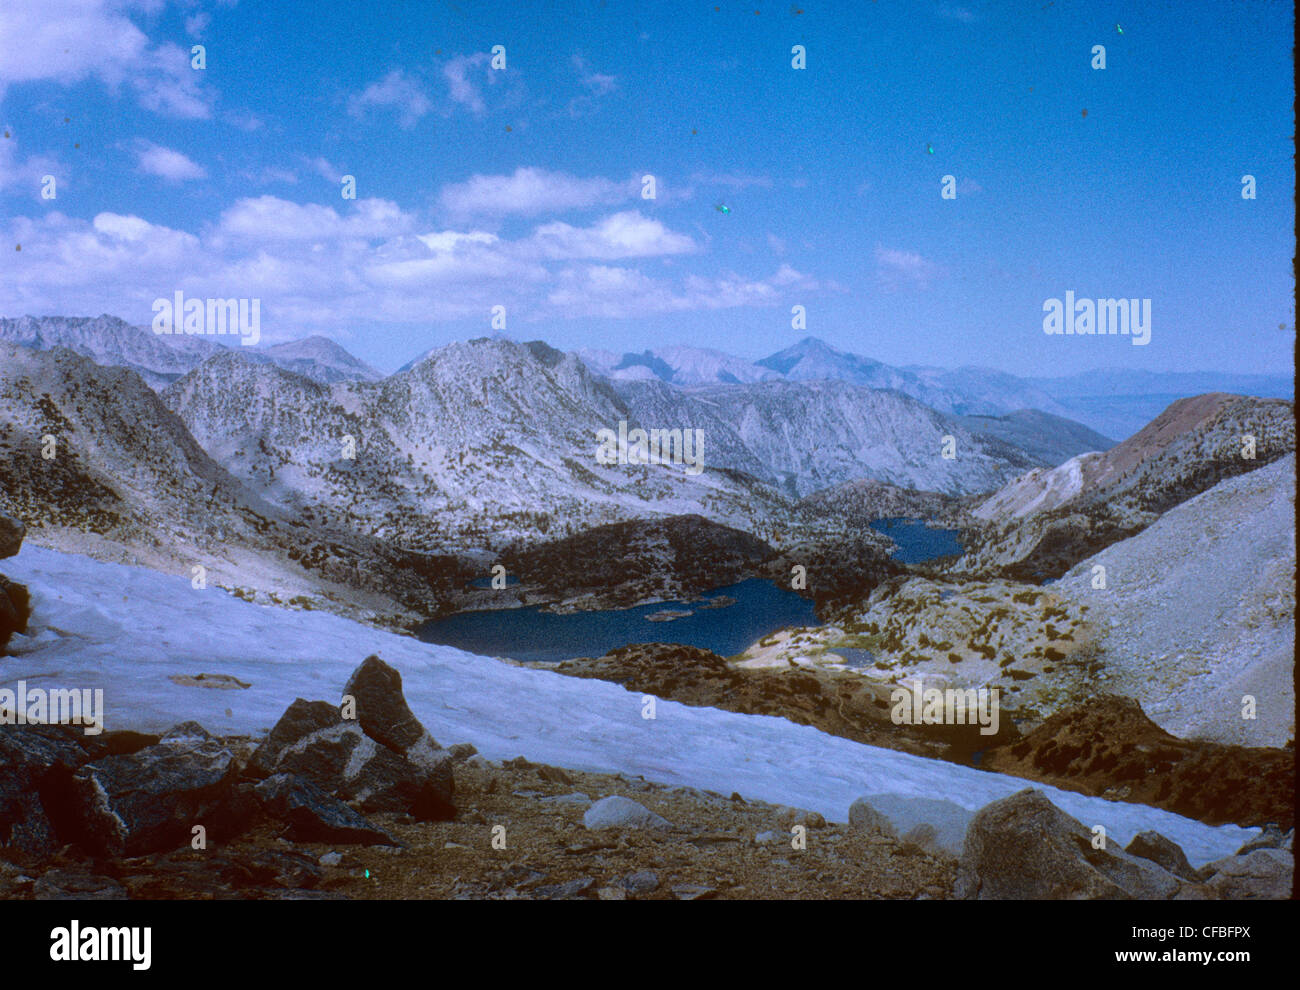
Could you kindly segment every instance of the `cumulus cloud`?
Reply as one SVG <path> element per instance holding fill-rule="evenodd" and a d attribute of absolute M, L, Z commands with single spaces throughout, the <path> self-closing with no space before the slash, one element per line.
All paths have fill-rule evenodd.
<path fill-rule="evenodd" d="M 140 169 L 147 174 L 154 175 L 173 182 L 179 182 L 206 178 L 207 174 L 206 170 L 181 152 L 145 141 L 141 141 L 137 150 L 137 158 Z"/>
<path fill-rule="evenodd" d="M 0 10 L 0 95 L 8 84 L 52 80 L 66 86 L 93 76 L 115 92 L 125 85 L 145 108 L 166 116 L 201 120 L 211 116 L 212 96 L 202 85 L 201 74 L 190 69 L 188 51 L 175 44 L 151 45 L 150 40 L 125 12 L 131 8 L 144 9 L 157 6 L 151 3 L 114 2 L 110 0 L 5 0 Z"/>
<path fill-rule="evenodd" d="M 482 216 L 500 217 L 510 215 L 532 216 L 624 202 L 639 193 L 640 185 L 634 178 L 621 183 L 602 178 L 578 178 L 564 173 L 529 167 L 520 167 L 511 175 L 475 175 L 465 182 L 446 186 L 439 196 L 440 205 L 454 217 Z"/>
<path fill-rule="evenodd" d="M 361 93 L 352 95 L 348 101 L 348 112 L 356 118 L 363 118 L 370 107 L 393 108 L 397 111 L 399 124 L 404 130 L 413 127 L 419 119 L 432 109 L 432 104 L 420 82 L 398 69 L 390 72 L 380 81 L 370 84 Z"/>
<path fill-rule="evenodd" d="M 548 259 L 574 259 L 578 258 L 609 259 L 670 255 L 694 252 L 697 247 L 691 237 L 670 231 L 659 221 L 647 218 L 637 211 L 624 211 L 605 218 L 588 227 L 578 228 L 562 222 L 554 222 L 538 228 L 530 241 Z"/>
<path fill-rule="evenodd" d="M 419 216 L 383 199 L 362 199 L 336 207 L 263 195 L 238 199 L 196 233 L 170 228 L 138 215 L 103 212 L 86 222 L 51 211 L 34 218 L 0 218 L 0 240 L 23 245 L 18 277 L 0 281 L 0 312 L 111 312 L 147 324 L 153 300 L 179 290 L 196 297 L 256 297 L 262 300 L 265 339 L 272 341 L 308 331 L 462 318 L 504 303 L 526 320 L 587 316 L 634 317 L 666 312 L 778 305 L 817 286 L 816 282 L 785 264 L 767 278 L 732 273 L 672 275 L 672 269 L 641 270 L 636 261 L 701 252 L 697 242 L 634 210 L 617 212 L 582 226 L 549 222 L 513 238 L 472 227 L 428 227 Z"/>
<path fill-rule="evenodd" d="M 347 216 L 340 215 L 334 208 L 313 203 L 299 204 L 269 195 L 242 199 L 222 213 L 216 230 L 221 235 L 265 242 L 327 240 L 346 238 L 373 239 L 397 236 L 411 229 L 414 219 L 390 201 L 379 199 L 364 199 L 356 201 L 354 208 Z"/>

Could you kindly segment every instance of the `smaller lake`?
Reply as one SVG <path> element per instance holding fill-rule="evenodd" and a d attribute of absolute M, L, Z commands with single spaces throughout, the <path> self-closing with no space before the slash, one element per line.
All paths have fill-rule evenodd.
<path fill-rule="evenodd" d="M 724 657 L 739 653 L 761 638 L 785 627 L 818 625 L 813 602 L 761 579 L 752 579 L 707 593 L 705 602 L 689 603 L 670 601 L 626 609 L 582 612 L 560 615 L 544 612 L 538 607 L 463 612 L 427 623 L 418 630 L 420 640 L 490 656 L 504 656 L 524 662 L 558 661 L 578 657 L 598 657 L 616 648 L 631 644 L 656 642 L 679 643 L 710 650 Z M 647 618 L 663 612 L 689 612 L 668 622 Z M 709 602 L 726 596 L 736 601 L 730 605 L 709 607 Z"/>
<path fill-rule="evenodd" d="M 922 520 L 902 518 L 876 519 L 870 523 L 871 528 L 887 536 L 897 544 L 898 549 L 891 555 L 892 559 L 905 564 L 922 563 L 939 557 L 963 554 L 963 548 L 958 539 L 960 530 L 929 528 Z"/>

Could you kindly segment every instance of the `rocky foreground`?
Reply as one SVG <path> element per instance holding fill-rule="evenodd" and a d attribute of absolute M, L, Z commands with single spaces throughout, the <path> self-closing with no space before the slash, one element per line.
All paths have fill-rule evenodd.
<path fill-rule="evenodd" d="M 0 726 L 0 897 L 37 899 L 186 898 L 318 899 L 322 898 L 657 899 L 745 898 L 1026 899 L 1051 898 L 1248 899 L 1290 896 L 1293 833 L 1270 828 L 1235 854 L 1193 870 L 1179 846 L 1155 832 L 1140 833 L 1121 851 L 1030 788 L 993 802 L 971 816 L 945 801 L 932 801 L 932 820 L 896 821 L 890 808 L 854 801 L 845 824 L 829 824 L 816 812 L 614 775 L 577 772 L 516 759 L 488 762 L 466 745 L 442 748 L 409 711 L 397 671 L 373 656 L 355 669 L 341 704 L 297 699 L 264 739 L 216 738 L 191 721 L 158 736 L 128 731 L 89 735 L 71 726 Z"/>

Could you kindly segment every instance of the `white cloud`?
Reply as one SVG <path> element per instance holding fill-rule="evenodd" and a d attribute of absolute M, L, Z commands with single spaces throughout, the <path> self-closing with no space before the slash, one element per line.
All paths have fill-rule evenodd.
<path fill-rule="evenodd" d="M 413 219 L 390 201 L 370 198 L 357 200 L 348 216 L 342 216 L 333 208 L 314 203 L 298 204 L 269 195 L 242 199 L 222 213 L 217 228 L 220 235 L 266 242 L 331 240 L 343 238 L 373 239 L 397 236 L 411 230 Z"/>
<path fill-rule="evenodd" d="M 647 218 L 636 211 L 624 211 L 605 218 L 587 228 L 577 228 L 562 222 L 546 224 L 535 231 L 531 242 L 543 256 L 553 259 L 569 259 L 586 258 L 610 260 L 624 258 L 680 254 L 693 252 L 698 248 L 690 237 L 672 232 L 659 221 Z"/>
<path fill-rule="evenodd" d="M 27 188 L 34 200 L 40 200 L 40 189 L 45 175 L 55 175 L 60 189 L 64 187 L 67 170 L 53 157 L 38 154 L 21 159 L 17 133 L 10 124 L 0 128 L 0 133 L 10 135 L 0 138 L 0 193 L 10 188 Z"/>
<path fill-rule="evenodd" d="M 673 311 L 703 311 L 754 306 L 773 306 L 783 301 L 783 289 L 813 287 L 814 283 L 785 265 L 770 279 L 747 279 L 734 273 L 713 277 L 689 275 L 678 289 L 668 282 L 654 279 L 635 269 L 598 265 L 566 269 L 560 273 L 558 285 L 548 293 L 547 303 L 564 315 L 582 317 L 631 318 Z"/>
<path fill-rule="evenodd" d="M 397 108 L 400 126 L 405 129 L 413 127 L 419 119 L 432 109 L 432 103 L 419 82 L 398 69 L 390 72 L 381 81 L 369 84 L 360 94 L 353 94 L 348 101 L 348 111 L 353 117 L 362 118 L 369 107 Z"/>
<path fill-rule="evenodd" d="M 618 87 L 618 80 L 615 76 L 593 71 L 584 57 L 578 54 L 574 54 L 571 61 L 578 74 L 578 79 L 584 91 L 567 102 L 565 109 L 568 115 L 575 118 L 583 116 L 596 110 L 600 103 L 601 98 L 615 91 Z"/>
<path fill-rule="evenodd" d="M 449 96 L 452 101 L 465 107 L 477 115 L 481 115 L 487 110 L 480 86 L 470 77 L 490 61 L 487 53 L 478 53 L 469 56 L 458 56 L 449 60 L 442 68 L 442 73 L 449 86 Z"/>
<path fill-rule="evenodd" d="M 592 92 L 596 96 L 605 95 L 617 89 L 617 77 L 592 71 L 586 61 L 582 56 L 575 54 L 572 59 L 572 63 L 579 73 L 579 79 L 583 86 Z"/>
<path fill-rule="evenodd" d="M 344 173 L 340 169 L 324 158 L 319 156 L 314 159 L 310 160 L 309 164 L 311 168 L 328 181 L 332 183 L 340 183 Z"/>
<path fill-rule="evenodd" d="M 438 199 L 442 207 L 456 217 L 521 215 L 528 216 L 620 203 L 632 198 L 641 186 L 634 179 L 621 183 L 602 178 L 581 179 L 568 174 L 521 166 L 510 176 L 475 175 L 465 182 L 444 187 Z"/>
<path fill-rule="evenodd" d="M 889 249 L 877 245 L 874 254 L 877 265 L 876 273 L 879 280 L 892 287 L 905 283 L 922 288 L 928 287 L 931 281 L 942 274 L 942 269 L 936 264 L 922 257 L 919 253 L 912 251 Z"/>
<path fill-rule="evenodd" d="M 176 182 L 206 178 L 208 172 L 181 152 L 145 141 L 140 143 L 137 153 L 139 167 L 143 172 Z"/>
<path fill-rule="evenodd" d="M 211 22 L 211 15 L 205 12 L 199 12 L 185 18 L 185 29 L 188 34 L 195 38 L 200 38 Z"/>
<path fill-rule="evenodd" d="M 0 218 L 0 243 L 22 243 L 21 277 L 0 281 L 0 312 L 116 313 L 135 323 L 148 323 L 153 299 L 181 290 L 194 297 L 256 297 L 262 300 L 264 338 L 273 341 L 310 332 L 389 324 L 419 324 L 483 313 L 500 302 L 529 320 L 598 315 L 617 317 L 783 304 L 818 285 L 786 264 L 767 278 L 734 274 L 704 275 L 694 263 L 685 277 L 656 264 L 652 275 L 632 263 L 611 264 L 613 257 L 669 259 L 682 252 L 700 250 L 695 242 L 634 211 L 616 213 L 584 227 L 549 223 L 513 240 L 475 227 L 429 228 L 390 201 L 367 198 L 335 207 L 265 195 L 237 200 L 196 234 L 161 226 L 137 215 L 102 212 L 89 222 L 51 211 L 28 217 Z"/>
<path fill-rule="evenodd" d="M 141 106 L 160 114 L 188 119 L 205 119 L 211 115 L 212 96 L 202 87 L 202 74 L 190 69 L 188 51 L 172 43 L 151 47 L 148 36 L 127 16 L 128 9 L 156 9 L 156 3 L 103 0 L 5 0 L 0 6 L 0 93 L 11 84 L 47 80 L 67 86 L 93 76 L 115 92 L 125 84 L 136 93 Z"/>

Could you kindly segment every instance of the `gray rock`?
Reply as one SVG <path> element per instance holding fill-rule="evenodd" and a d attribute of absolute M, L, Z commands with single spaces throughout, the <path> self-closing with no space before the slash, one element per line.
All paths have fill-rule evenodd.
<path fill-rule="evenodd" d="M 404 697 L 400 672 L 373 655 L 362 662 L 351 675 L 344 689 L 344 694 L 355 698 L 357 719 L 369 737 L 395 751 L 404 752 L 425 739 L 432 742 L 432 738 L 412 712 Z"/>
<path fill-rule="evenodd" d="M 151 746 L 131 754 L 109 756 L 83 766 L 71 777 L 71 797 L 82 843 L 97 852 L 117 856 L 134 856 L 177 847 L 190 841 L 193 825 L 207 826 L 209 817 L 218 817 L 233 796 L 239 769 L 232 752 L 217 740 L 198 741 L 195 737 Z"/>
<path fill-rule="evenodd" d="M 924 851 L 933 853 L 942 851 L 938 843 L 938 833 L 934 826 L 928 823 L 922 823 L 913 827 L 901 837 L 903 843 Z"/>
<path fill-rule="evenodd" d="M 887 821 L 892 829 L 888 834 L 903 834 L 923 824 L 932 826 L 935 830 L 934 851 L 953 857 L 960 857 L 967 829 L 975 813 L 948 800 L 893 794 L 873 794 L 863 799 L 871 809 Z"/>
<path fill-rule="evenodd" d="M 1006 900 L 1071 899 L 1172 899 L 1183 886 L 1178 878 L 1153 862 L 1111 848 L 1093 849 L 1091 830 L 1053 805 L 1041 791 L 1028 788 L 980 808 L 970 823 L 958 869 L 954 893 L 956 899 Z"/>
<path fill-rule="evenodd" d="M 4 575 L 0 575 L 0 651 L 4 648 L 15 633 L 25 633 L 31 613 L 30 594 L 25 586 L 7 579 Z"/>
<path fill-rule="evenodd" d="M 652 871 L 639 871 L 626 875 L 621 882 L 622 887 L 631 895 L 635 896 L 652 892 L 658 888 L 659 882 L 657 875 Z"/>
<path fill-rule="evenodd" d="M 1289 833 L 1284 833 L 1276 823 L 1266 823 L 1260 835 L 1246 843 L 1237 851 L 1236 855 L 1240 856 L 1260 848 L 1289 848 Z"/>
<path fill-rule="evenodd" d="M 257 785 L 254 791 L 269 814 L 288 825 L 287 837 L 296 842 L 322 842 L 346 844 L 397 846 L 397 840 L 346 805 L 329 795 L 310 781 L 290 773 L 281 773 L 268 778 Z"/>
<path fill-rule="evenodd" d="M 780 832 L 770 830 L 756 834 L 754 840 L 754 844 L 761 845 L 779 843 L 789 837 L 785 834 Z"/>
<path fill-rule="evenodd" d="M 1136 835 L 1124 849 L 1127 854 L 1149 860 L 1156 863 L 1174 875 L 1193 883 L 1198 880 L 1197 873 L 1188 861 L 1183 851 L 1176 843 L 1155 831 L 1144 831 Z"/>
<path fill-rule="evenodd" d="M 715 898 L 718 892 L 716 888 L 698 885 L 680 885 L 672 888 L 672 892 L 678 900 L 691 900 L 710 899 Z"/>
<path fill-rule="evenodd" d="M 1234 900 L 1263 899 L 1277 900 L 1290 899 L 1294 866 L 1293 854 L 1284 848 L 1256 848 L 1246 854 L 1227 857 L 1210 864 L 1201 872 L 1210 874 L 1204 883 L 1221 898 Z"/>
<path fill-rule="evenodd" d="M 599 829 L 615 827 L 630 828 L 670 828 L 670 822 L 636 802 L 624 797 L 612 795 L 598 801 L 586 810 L 584 817 L 584 826 L 589 829 Z"/>
<path fill-rule="evenodd" d="M 320 856 L 318 861 L 322 866 L 331 867 L 338 867 L 342 861 L 342 854 L 336 851 L 330 851 Z"/>
<path fill-rule="evenodd" d="M 25 527 L 20 521 L 0 512 L 0 559 L 17 555 L 20 550 L 22 541 L 25 535 Z"/>
<path fill-rule="evenodd" d="M 454 790 L 454 764 L 457 760 L 450 750 L 442 749 L 413 714 L 403 695 L 401 673 L 372 654 L 350 676 L 343 693 L 355 697 L 357 720 L 366 736 L 416 765 L 446 794 L 449 803 Z M 462 743 L 460 752 L 473 755 L 473 747 Z"/>
<path fill-rule="evenodd" d="M 190 746 L 209 741 L 213 738 L 203 726 L 193 721 L 187 721 L 175 725 L 160 737 L 159 742 L 163 743 Z"/>
<path fill-rule="evenodd" d="M 343 719 L 337 709 L 325 702 L 308 702 L 298 698 L 291 705 L 250 760 L 251 768 L 263 775 L 292 773 L 305 778 L 344 801 L 359 801 L 363 812 L 408 812 L 421 821 L 449 820 L 456 814 L 451 799 L 451 758 L 441 762 L 446 774 L 432 773 L 365 735 L 357 723 Z"/>
<path fill-rule="evenodd" d="M 468 760 L 478 754 L 477 750 L 471 743 L 458 743 L 446 748 L 454 763 L 459 763 Z"/>
<path fill-rule="evenodd" d="M 534 894 L 538 899 L 560 900 L 579 896 L 587 892 L 594 884 L 594 880 L 590 877 L 581 877 L 561 884 L 535 887 Z"/>
<path fill-rule="evenodd" d="M 858 831 L 875 831 L 892 837 L 896 835 L 894 827 L 888 818 L 879 812 L 864 798 L 859 798 L 850 806 L 848 818 L 850 829 Z"/>

